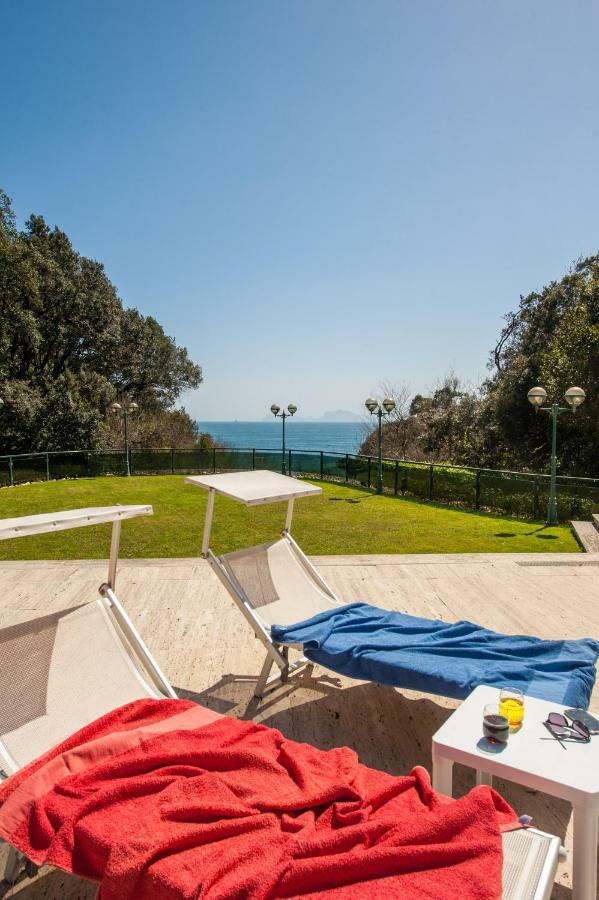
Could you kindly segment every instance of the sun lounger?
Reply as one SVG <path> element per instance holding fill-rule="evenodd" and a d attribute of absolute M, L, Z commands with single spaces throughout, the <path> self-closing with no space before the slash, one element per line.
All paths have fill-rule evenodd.
<path fill-rule="evenodd" d="M 147 648 L 115 594 L 115 584 L 121 519 L 152 513 L 151 506 L 92 509 L 0 521 L 0 539 L 4 539 L 113 521 L 113 534 L 108 580 L 100 586 L 98 599 L 0 629 L 0 767 L 3 771 L 1 778 L 18 772 L 34 758 L 50 753 L 52 747 L 78 730 L 87 726 L 98 717 L 136 699 L 175 699 L 176 695 Z M 532 829 L 503 833 L 503 900 L 546 900 L 550 896 L 560 845 L 559 838 Z M 27 875 L 35 875 L 35 867 L 11 846 L 0 897 L 21 875 L 23 869 Z M 198 707 L 198 715 L 193 715 L 194 723 L 213 721 L 218 715 Z M 322 597 L 330 597 L 325 584 L 317 582 Z M 293 545 L 290 538 L 283 549 L 286 554 Z M 298 570 L 302 585 L 303 570 Z M 296 563 L 303 564 L 301 554 Z"/>
<path fill-rule="evenodd" d="M 105 713 L 133 700 L 144 698 L 176 698 L 175 693 L 150 653 L 115 593 L 115 587 L 121 522 L 132 517 L 153 514 L 152 506 L 116 506 L 84 509 L 0 520 L 0 540 L 111 522 L 112 536 L 107 581 L 101 585 L 97 599 L 0 630 L 0 781 L 18 770 L 59 742 Z M 13 882 L 21 865 L 14 851 L 10 856 L 4 878 Z"/>
<path fill-rule="evenodd" d="M 257 698 L 312 663 L 355 678 L 464 700 L 478 684 L 503 686 L 508 683 L 534 696 L 575 707 L 587 707 L 595 680 L 595 665 L 599 652 L 599 641 L 590 638 L 572 641 L 548 641 L 533 637 L 498 634 L 468 621 L 453 623 L 425 619 L 361 603 L 343 604 L 290 535 L 294 499 L 311 495 L 321 490 L 310 484 L 270 472 L 251 472 L 191 477 L 186 480 L 210 491 L 202 550 L 266 650 L 266 658 L 255 689 Z M 209 547 L 210 529 L 216 492 L 249 505 L 288 500 L 286 525 L 279 540 L 218 556 Z M 301 650 L 303 656 L 293 663 L 289 662 L 289 647 Z M 279 674 L 269 676 L 273 664 L 279 668 Z"/>

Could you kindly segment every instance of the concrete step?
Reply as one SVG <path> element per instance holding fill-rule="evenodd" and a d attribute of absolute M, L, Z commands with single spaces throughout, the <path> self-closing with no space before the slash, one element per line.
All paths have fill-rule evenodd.
<path fill-rule="evenodd" d="M 578 542 L 584 551 L 590 553 L 599 553 L 599 521 L 599 517 L 593 516 L 593 521 L 572 521 L 571 524 L 574 534 Z"/>

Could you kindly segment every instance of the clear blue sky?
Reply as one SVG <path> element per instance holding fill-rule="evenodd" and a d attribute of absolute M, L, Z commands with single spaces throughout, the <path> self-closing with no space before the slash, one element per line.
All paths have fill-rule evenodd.
<path fill-rule="evenodd" d="M 425 389 L 450 367 L 471 381 L 481 378 L 504 313 L 517 306 L 518 296 L 562 276 L 575 257 L 599 251 L 599 5 L 596 1 L 364 0 L 205 0 L 101 0 L 5 0 L 0 6 L 2 88 L 0 158 L 0 184 L 12 197 L 20 221 L 34 210 L 65 229 L 80 252 L 103 261 L 124 302 L 156 317 L 205 369 L 205 384 L 183 401 L 198 419 L 261 418 L 272 403 L 295 402 L 306 416 L 341 407 L 360 412 L 364 397 L 383 380 L 408 381 L 415 391 Z"/>

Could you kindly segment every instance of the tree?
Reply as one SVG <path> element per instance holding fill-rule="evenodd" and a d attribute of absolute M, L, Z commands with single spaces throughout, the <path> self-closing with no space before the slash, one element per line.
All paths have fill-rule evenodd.
<path fill-rule="evenodd" d="M 76 253 L 66 234 L 57 228 L 50 229 L 42 217 L 31 215 L 23 231 L 18 231 L 8 196 L 0 190 L 0 394 L 5 401 L 0 432 L 0 452 L 8 452 L 100 447 L 110 431 L 105 418 L 109 402 L 124 395 L 137 401 L 146 412 L 165 417 L 178 414 L 173 407 L 183 390 L 197 387 L 202 381 L 201 369 L 190 360 L 187 351 L 166 335 L 156 320 L 124 307 L 101 264 Z"/>
<path fill-rule="evenodd" d="M 415 461 L 427 460 L 462 463 L 471 463 L 478 447 L 476 426 L 480 405 L 478 394 L 467 389 L 455 373 L 450 372 L 434 387 L 429 398 L 417 393 L 410 401 L 408 387 L 404 384 L 397 387 L 383 384 L 382 393 L 395 399 L 396 408 L 383 426 L 383 453 L 387 458 L 408 459 Z M 377 451 L 376 431 L 372 431 L 362 445 L 361 452 L 367 455 L 375 455 Z"/>
<path fill-rule="evenodd" d="M 486 384 L 481 420 L 481 460 L 488 465 L 507 465 L 542 471 L 548 468 L 550 449 L 550 429 L 545 413 L 535 415 L 526 397 L 528 390 L 536 384 L 543 384 L 551 398 L 562 401 L 565 390 L 572 385 L 582 386 L 587 393 L 587 402 L 575 416 L 564 414 L 560 417 L 558 448 L 560 471 L 573 475 L 599 476 L 599 290 L 599 255 L 579 260 L 565 277 L 520 299 L 519 309 L 508 316 L 496 347 L 491 356 L 492 373 Z"/>

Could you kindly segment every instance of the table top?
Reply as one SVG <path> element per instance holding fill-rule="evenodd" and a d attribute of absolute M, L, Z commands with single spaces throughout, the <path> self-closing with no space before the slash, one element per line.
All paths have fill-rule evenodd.
<path fill-rule="evenodd" d="M 443 756 L 486 772 L 506 778 L 566 799 L 584 799 L 586 803 L 592 798 L 599 806 L 599 735 L 592 736 L 589 744 L 566 740 L 564 747 L 552 737 L 543 724 L 549 712 L 562 712 L 566 707 L 550 702 L 524 696 L 524 721 L 520 731 L 511 733 L 508 742 L 498 751 L 491 753 L 481 749 L 483 708 L 488 703 L 498 701 L 499 689 L 487 686 L 478 686 L 433 736 L 433 748 Z"/>
<path fill-rule="evenodd" d="M 0 519 L 0 540 L 27 536 L 79 527 L 99 524 L 144 515 L 153 515 L 153 509 L 151 505 L 114 505 L 116 506 L 86 508 L 62 511 L 10 518 Z"/>
<path fill-rule="evenodd" d="M 321 488 L 304 481 L 267 470 L 255 470 L 249 471 L 186 477 L 187 482 L 239 501 L 249 506 L 280 501 L 322 494 Z"/>

